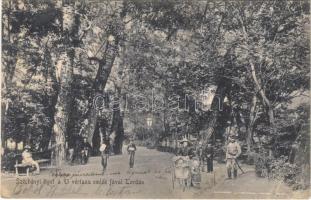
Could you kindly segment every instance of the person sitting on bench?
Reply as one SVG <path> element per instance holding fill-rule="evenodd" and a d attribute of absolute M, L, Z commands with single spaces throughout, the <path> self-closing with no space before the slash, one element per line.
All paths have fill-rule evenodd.
<path fill-rule="evenodd" d="M 32 156 L 32 152 L 31 154 L 30 149 L 31 149 L 29 145 L 26 145 L 22 154 L 22 164 L 28 164 L 32 166 L 35 166 L 36 170 L 36 173 L 39 174 L 40 172 L 40 170 L 39 163 L 33 160 Z"/>

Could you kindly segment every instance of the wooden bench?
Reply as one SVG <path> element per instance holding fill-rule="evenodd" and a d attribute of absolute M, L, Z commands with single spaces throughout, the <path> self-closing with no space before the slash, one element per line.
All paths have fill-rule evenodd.
<path fill-rule="evenodd" d="M 22 164 L 24 163 L 18 164 L 18 161 L 16 160 L 15 168 L 16 176 L 20 175 L 24 175 L 25 174 L 19 173 L 19 169 L 24 169 L 26 172 L 26 176 L 29 176 L 30 167 L 31 169 L 32 165 L 30 164 Z"/>
<path fill-rule="evenodd" d="M 37 163 L 38 161 L 38 163 L 40 167 L 40 168 L 45 167 L 49 165 L 50 165 L 50 159 L 38 159 L 40 160 L 35 160 Z"/>
<path fill-rule="evenodd" d="M 22 175 L 22 173 L 19 173 L 19 169 L 25 169 L 26 175 L 27 176 L 29 176 L 29 172 L 32 167 L 32 165 L 30 164 L 26 164 L 24 163 L 18 164 L 18 162 L 16 159 L 15 170 L 17 177 L 18 175 Z M 50 164 L 50 159 L 41 159 L 37 160 L 34 160 L 39 163 L 40 169 L 43 168 L 48 168 L 48 167 Z"/>

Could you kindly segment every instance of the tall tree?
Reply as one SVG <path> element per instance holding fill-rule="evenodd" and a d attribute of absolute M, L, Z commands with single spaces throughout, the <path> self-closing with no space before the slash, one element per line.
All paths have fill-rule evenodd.
<path fill-rule="evenodd" d="M 62 166 L 65 160 L 65 148 L 66 136 L 68 132 L 69 113 L 71 104 L 72 93 L 71 86 L 72 88 L 74 62 L 75 56 L 75 49 L 79 43 L 79 34 L 80 17 L 77 13 L 77 11 L 81 5 L 79 2 L 70 1 L 68 2 L 62 2 L 60 9 L 61 9 L 62 13 L 62 49 L 60 50 L 59 59 L 56 64 L 57 77 L 58 85 L 58 93 L 57 102 L 55 106 L 54 122 L 53 129 L 53 135 L 51 141 L 51 145 L 56 146 L 53 149 L 52 160 L 58 167 Z"/>
<path fill-rule="evenodd" d="M 88 109 L 85 115 L 85 118 L 82 125 L 79 133 L 88 136 L 88 140 L 91 144 L 96 127 L 108 130 L 108 127 L 101 127 L 95 125 L 98 123 L 98 117 L 107 122 L 98 124 L 107 125 L 111 124 L 109 120 L 111 114 L 109 110 L 101 111 L 95 108 L 93 100 L 99 95 L 103 95 L 105 88 L 116 58 L 118 54 L 119 50 L 119 46 L 122 41 L 123 33 L 123 24 L 122 17 L 118 14 L 123 10 L 119 3 L 115 4 L 116 5 L 110 5 L 110 2 L 106 2 L 106 7 L 95 20 L 93 23 L 93 32 L 89 33 L 98 37 L 93 40 L 88 41 L 90 44 L 86 46 L 88 59 L 98 65 L 96 75 L 93 82 L 92 93 L 89 99 L 88 104 Z M 90 5 L 90 10 L 96 11 L 97 7 Z M 109 136 L 110 131 L 106 132 Z M 102 23 L 104 19 L 106 23 Z M 116 121 L 116 118 L 111 119 Z M 114 8 L 111 10 L 111 6 Z"/>

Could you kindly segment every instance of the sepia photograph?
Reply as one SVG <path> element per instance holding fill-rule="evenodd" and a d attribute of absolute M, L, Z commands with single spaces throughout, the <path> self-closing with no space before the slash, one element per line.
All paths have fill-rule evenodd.
<path fill-rule="evenodd" d="M 2 0 L 1 5 L 1 198 L 90 199 L 301 199 L 311 199 L 310 187 L 310 0 Z"/>

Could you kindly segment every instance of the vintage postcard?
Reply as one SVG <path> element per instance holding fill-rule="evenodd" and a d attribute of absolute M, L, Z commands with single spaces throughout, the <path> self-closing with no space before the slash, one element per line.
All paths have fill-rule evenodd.
<path fill-rule="evenodd" d="M 1 23 L 1 197 L 6 198 L 30 198 L 177 199 L 279 199 L 310 198 L 310 2 L 305 0 L 86 0 L 2 0 Z"/>

